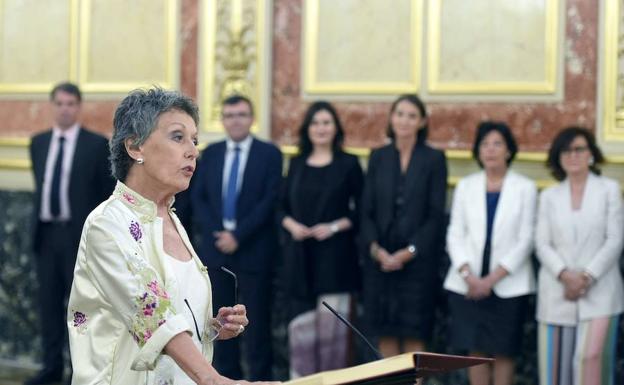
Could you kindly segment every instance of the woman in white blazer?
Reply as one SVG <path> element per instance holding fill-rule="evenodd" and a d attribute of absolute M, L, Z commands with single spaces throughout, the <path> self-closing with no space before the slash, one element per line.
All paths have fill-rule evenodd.
<path fill-rule="evenodd" d="M 512 171 L 509 167 L 517 151 L 517 145 L 509 128 L 505 123 L 485 122 L 479 125 L 472 153 L 483 171 L 465 177 L 458 184 L 454 193 L 450 222 L 447 234 L 447 247 L 451 262 L 444 286 L 449 292 L 449 305 L 451 314 L 450 343 L 454 348 L 469 351 L 471 355 L 496 357 L 494 365 L 480 365 L 469 369 L 470 384 L 512 384 L 514 369 L 514 356 L 518 354 L 522 336 L 522 327 L 527 304 L 527 296 L 535 291 L 535 282 L 530 257 L 533 247 L 535 208 L 537 193 L 535 185 L 531 180 Z"/>
<path fill-rule="evenodd" d="M 573 384 L 577 385 L 612 384 L 614 380 L 614 362 L 619 314 L 624 310 L 624 286 L 617 262 L 621 254 L 624 234 L 621 191 L 617 181 L 601 176 L 597 165 L 604 160 L 592 134 L 586 129 L 571 127 L 560 132 L 552 143 L 547 162 L 554 176 L 560 183 L 543 191 L 540 197 L 536 237 L 537 255 L 541 263 L 538 281 L 537 319 L 539 323 L 539 368 L 541 385 Z"/>

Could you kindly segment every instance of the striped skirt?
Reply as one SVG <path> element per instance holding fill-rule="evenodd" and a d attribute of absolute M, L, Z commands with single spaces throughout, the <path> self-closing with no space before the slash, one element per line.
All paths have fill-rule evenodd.
<path fill-rule="evenodd" d="M 290 357 L 290 378 L 293 379 L 327 370 L 339 369 L 348 367 L 350 338 L 349 328 L 320 303 L 324 300 L 337 311 L 347 318 L 350 318 L 351 302 L 351 294 L 344 293 L 342 294 L 329 294 L 321 295 L 318 299 L 316 308 L 298 315 L 288 324 L 288 330 Z"/>
<path fill-rule="evenodd" d="M 580 322 L 575 326 L 562 326 L 550 324 L 540 323 L 538 333 L 539 367 L 540 385 L 614 385 L 614 370 L 619 314 L 609 317 L 597 318 Z"/>

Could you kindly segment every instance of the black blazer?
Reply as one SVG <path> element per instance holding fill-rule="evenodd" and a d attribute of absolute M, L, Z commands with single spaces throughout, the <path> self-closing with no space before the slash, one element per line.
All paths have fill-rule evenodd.
<path fill-rule="evenodd" d="M 277 236 L 275 222 L 275 213 L 282 168 L 282 156 L 280 151 L 273 145 L 254 138 L 251 145 L 237 202 L 237 227 L 233 233 L 239 245 L 238 250 L 232 255 L 224 255 L 215 246 L 214 232 L 223 230 L 222 211 L 223 197 L 222 192 L 223 172 L 226 150 L 226 142 L 222 141 L 209 146 L 204 150 L 198 163 L 196 172 L 192 182 L 191 196 L 193 209 L 193 223 L 200 238 L 197 243 L 200 259 L 209 268 L 218 268 L 222 266 L 229 266 L 238 270 L 253 273 L 269 272 L 273 269 L 274 258 L 277 248 Z"/>
<path fill-rule="evenodd" d="M 343 217 L 348 217 L 354 225 L 352 229 L 339 233 L 321 242 L 313 240 L 295 241 L 288 232 L 284 230 L 284 281 L 289 294 L 303 298 L 308 298 L 319 294 L 352 291 L 359 288 L 360 275 L 357 250 L 355 243 L 355 236 L 359 222 L 359 206 L 363 184 L 363 174 L 357 157 L 338 151 L 329 167 L 327 178 L 324 182 L 322 196 L 315 202 L 310 202 L 301 190 L 302 181 L 306 159 L 303 155 L 291 159 L 288 175 L 282 188 L 278 218 L 280 224 L 285 216 L 289 216 L 298 221 L 302 221 L 304 206 L 314 205 L 314 223 L 327 223 Z M 314 255 L 310 255 L 310 242 L 313 242 Z"/>
<path fill-rule="evenodd" d="M 84 222 L 89 213 L 100 203 L 108 198 L 114 189 L 115 181 L 111 174 L 110 167 L 108 139 L 81 126 L 77 139 L 72 165 L 68 190 L 68 198 L 71 214 L 71 219 L 68 229 L 71 233 L 76 245 L 78 244 Z M 30 153 L 35 184 L 33 219 L 34 229 L 33 246 L 35 251 L 39 252 L 41 223 L 39 219 L 42 191 L 48 152 L 53 131 L 49 130 L 33 137 L 30 146 Z"/>
<path fill-rule="evenodd" d="M 446 158 L 443 152 L 422 144 L 417 144 L 414 148 L 406 173 L 403 209 L 401 219 L 408 233 L 406 237 L 409 244 L 414 244 L 418 250 L 418 256 L 415 260 L 430 260 L 437 257 L 442 248 L 444 223 L 447 180 Z M 394 218 L 394 206 L 397 183 L 397 178 L 400 172 L 399 152 L 393 143 L 376 150 L 371 153 L 362 201 L 361 237 L 365 255 L 367 255 L 371 243 L 380 239 L 386 234 Z"/>

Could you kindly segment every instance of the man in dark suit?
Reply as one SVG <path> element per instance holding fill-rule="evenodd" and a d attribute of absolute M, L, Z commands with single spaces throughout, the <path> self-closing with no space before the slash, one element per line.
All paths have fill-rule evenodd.
<path fill-rule="evenodd" d="M 26 385 L 48 384 L 61 381 L 64 367 L 63 352 L 67 340 L 66 303 L 72 283 L 74 266 L 80 237 L 84 222 L 90 211 L 111 194 L 115 183 L 110 172 L 108 142 L 106 138 L 91 132 L 77 124 L 81 103 L 81 92 L 75 84 L 61 83 L 54 87 L 50 94 L 55 125 L 50 129 L 33 137 L 31 141 L 30 152 L 35 183 L 33 222 L 33 245 L 40 289 L 40 315 L 43 351 L 43 368 L 36 376 L 26 381 Z"/>
<path fill-rule="evenodd" d="M 267 380 L 271 378 L 271 337 L 270 308 L 272 272 L 277 245 L 275 219 L 275 209 L 281 176 L 282 157 L 280 151 L 273 145 L 254 138 L 249 132 L 254 120 L 252 103 L 243 96 L 231 96 L 223 102 L 222 121 L 227 133 L 227 139 L 209 146 L 203 151 L 193 183 L 192 198 L 193 211 L 200 236 L 199 255 L 208 268 L 213 290 L 213 309 L 234 305 L 235 286 L 233 278 L 219 269 L 223 266 L 234 272 L 238 277 L 239 302 L 246 306 L 250 324 L 243 335 L 245 367 L 250 370 L 245 377 L 250 380 Z M 240 338 L 224 341 L 218 341 L 215 346 L 214 366 L 221 374 L 231 378 L 242 378 Z"/>

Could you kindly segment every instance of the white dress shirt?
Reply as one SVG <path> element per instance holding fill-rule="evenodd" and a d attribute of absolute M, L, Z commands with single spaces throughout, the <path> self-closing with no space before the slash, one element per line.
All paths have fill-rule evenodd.
<path fill-rule="evenodd" d="M 240 148 L 239 163 L 237 181 L 237 192 L 240 192 L 243 182 L 243 177 L 253 138 L 250 134 L 246 138 L 239 142 L 236 142 L 229 138 L 226 141 L 226 151 L 223 171 L 222 190 L 222 198 L 225 199 L 227 192 L 230 173 L 235 154 L 235 149 L 237 146 Z M 227 220 L 223 219 L 223 225 L 226 230 L 233 231 L 236 229 L 236 220 Z"/>
<path fill-rule="evenodd" d="M 211 315 L 206 313 L 205 301 L 210 295 L 210 290 L 209 283 L 198 269 L 194 260 L 182 261 L 168 255 L 168 260 L 178 284 L 178 299 L 176 309 L 179 313 L 184 315 L 188 324 L 193 326 L 193 331 L 196 331 L 195 326 L 201 335 L 205 335 L 205 329 L 206 321 Z M 175 362 L 171 362 L 173 369 L 174 385 L 195 385 L 195 383 Z M 199 351 L 203 349 L 201 341 L 195 335 L 191 338 Z"/>
<path fill-rule="evenodd" d="M 73 160 L 77 140 L 80 130 L 80 125 L 77 123 L 71 127 L 64 131 L 57 127 L 53 128 L 48 152 L 46 160 L 41 199 L 41 210 L 39 216 L 40 220 L 44 222 L 49 222 L 55 220 L 67 221 L 71 219 L 71 214 L 69 202 L 68 192 Z M 61 170 L 60 195 L 60 214 L 58 218 L 54 218 L 50 211 L 50 195 L 55 163 L 59 150 L 59 139 L 62 135 L 65 139 L 63 158 L 63 162 Z"/>

